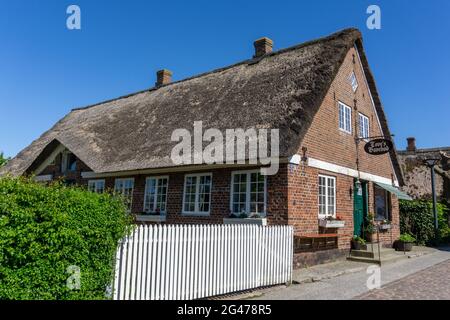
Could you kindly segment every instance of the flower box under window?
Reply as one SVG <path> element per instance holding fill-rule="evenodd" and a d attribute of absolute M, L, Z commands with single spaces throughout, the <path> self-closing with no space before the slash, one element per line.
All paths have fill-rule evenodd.
<path fill-rule="evenodd" d="M 262 226 L 266 226 L 267 224 L 267 219 L 265 218 L 224 218 L 223 221 L 224 224 L 253 224 Z"/>
<path fill-rule="evenodd" d="M 345 221 L 343 220 L 338 220 L 324 219 L 320 219 L 319 222 L 319 226 L 325 228 L 343 228 L 345 225 Z"/>
<path fill-rule="evenodd" d="M 381 231 L 386 231 L 391 229 L 391 224 L 381 224 L 380 223 L 379 228 Z"/>

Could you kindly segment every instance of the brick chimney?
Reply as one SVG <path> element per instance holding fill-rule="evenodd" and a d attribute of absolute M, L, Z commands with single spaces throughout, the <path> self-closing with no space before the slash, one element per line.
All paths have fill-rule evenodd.
<path fill-rule="evenodd" d="M 270 39 L 266 37 L 261 37 L 263 38 L 258 39 L 254 42 L 255 52 L 254 58 L 260 57 L 264 55 L 272 52 L 273 48 L 273 41 Z"/>
<path fill-rule="evenodd" d="M 408 137 L 407 140 L 407 151 L 410 152 L 415 152 L 416 150 L 416 139 L 413 137 Z"/>
<path fill-rule="evenodd" d="M 172 73 L 171 71 L 166 69 L 162 69 L 162 70 L 157 71 L 157 80 L 155 84 L 157 87 L 171 83 L 172 79 Z"/>

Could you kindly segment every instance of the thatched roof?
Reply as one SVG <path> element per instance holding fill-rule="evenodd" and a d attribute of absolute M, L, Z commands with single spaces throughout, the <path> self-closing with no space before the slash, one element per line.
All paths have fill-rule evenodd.
<path fill-rule="evenodd" d="M 174 166 L 169 156 L 175 143 L 170 140 L 172 131 L 177 128 L 192 130 L 194 121 L 203 121 L 203 129 L 216 128 L 222 130 L 229 128 L 280 128 L 280 156 L 287 157 L 296 153 L 309 126 L 349 49 L 357 43 L 385 134 L 389 134 L 386 119 L 363 51 L 361 35 L 357 29 L 347 29 L 330 36 L 241 62 L 237 64 L 166 85 L 87 107 L 73 110 L 9 162 L 3 171 L 18 175 L 25 173 L 36 164 L 36 160 L 46 147 L 58 141 L 64 145 L 95 172 L 101 173 Z M 394 166 L 398 163 L 393 153 Z"/>

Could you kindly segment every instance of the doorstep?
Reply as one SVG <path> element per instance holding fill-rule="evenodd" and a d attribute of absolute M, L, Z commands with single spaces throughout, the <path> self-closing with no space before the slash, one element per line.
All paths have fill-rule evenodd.
<path fill-rule="evenodd" d="M 378 254 L 377 246 L 374 246 L 373 251 L 369 250 L 352 250 L 349 257 L 347 257 L 347 260 L 355 262 L 368 263 L 380 263 L 382 264 L 395 262 L 400 260 L 418 257 L 431 253 L 435 252 L 437 250 L 429 247 L 419 246 L 413 246 L 413 250 L 408 252 L 398 251 L 394 249 L 382 247 L 380 249 L 380 254 Z"/>

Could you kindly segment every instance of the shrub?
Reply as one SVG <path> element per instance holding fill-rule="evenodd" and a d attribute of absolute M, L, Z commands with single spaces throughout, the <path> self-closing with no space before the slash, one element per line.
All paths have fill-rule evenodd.
<path fill-rule="evenodd" d="M 3 152 L 0 152 L 0 167 L 4 166 L 9 160 L 9 158 L 5 158 Z"/>
<path fill-rule="evenodd" d="M 366 241 L 362 238 L 358 236 L 355 235 L 352 240 L 354 242 L 358 243 L 362 245 L 366 244 Z"/>
<path fill-rule="evenodd" d="M 104 299 L 106 290 L 112 282 L 114 257 L 118 242 L 130 229 L 131 220 L 121 200 L 109 194 L 96 194 L 79 187 L 66 187 L 61 184 L 55 184 L 44 186 L 24 178 L 0 178 L 0 299 Z M 81 273 L 79 290 L 71 290 L 67 285 L 71 266 L 76 266 Z"/>
<path fill-rule="evenodd" d="M 405 234 L 401 234 L 398 240 L 402 242 L 412 243 L 416 241 L 416 239 L 411 235 L 407 233 L 403 233 Z"/>
<path fill-rule="evenodd" d="M 434 219 L 432 206 L 432 202 L 428 201 L 422 201 L 420 200 L 412 201 L 400 200 L 400 227 L 401 233 L 408 233 L 414 235 L 417 241 L 417 243 L 421 245 L 435 242 Z M 445 242 L 449 241 L 450 235 L 450 229 L 448 225 L 448 218 L 449 208 L 443 203 L 438 203 L 437 207 L 439 227 L 439 234 L 440 242 Z"/>

